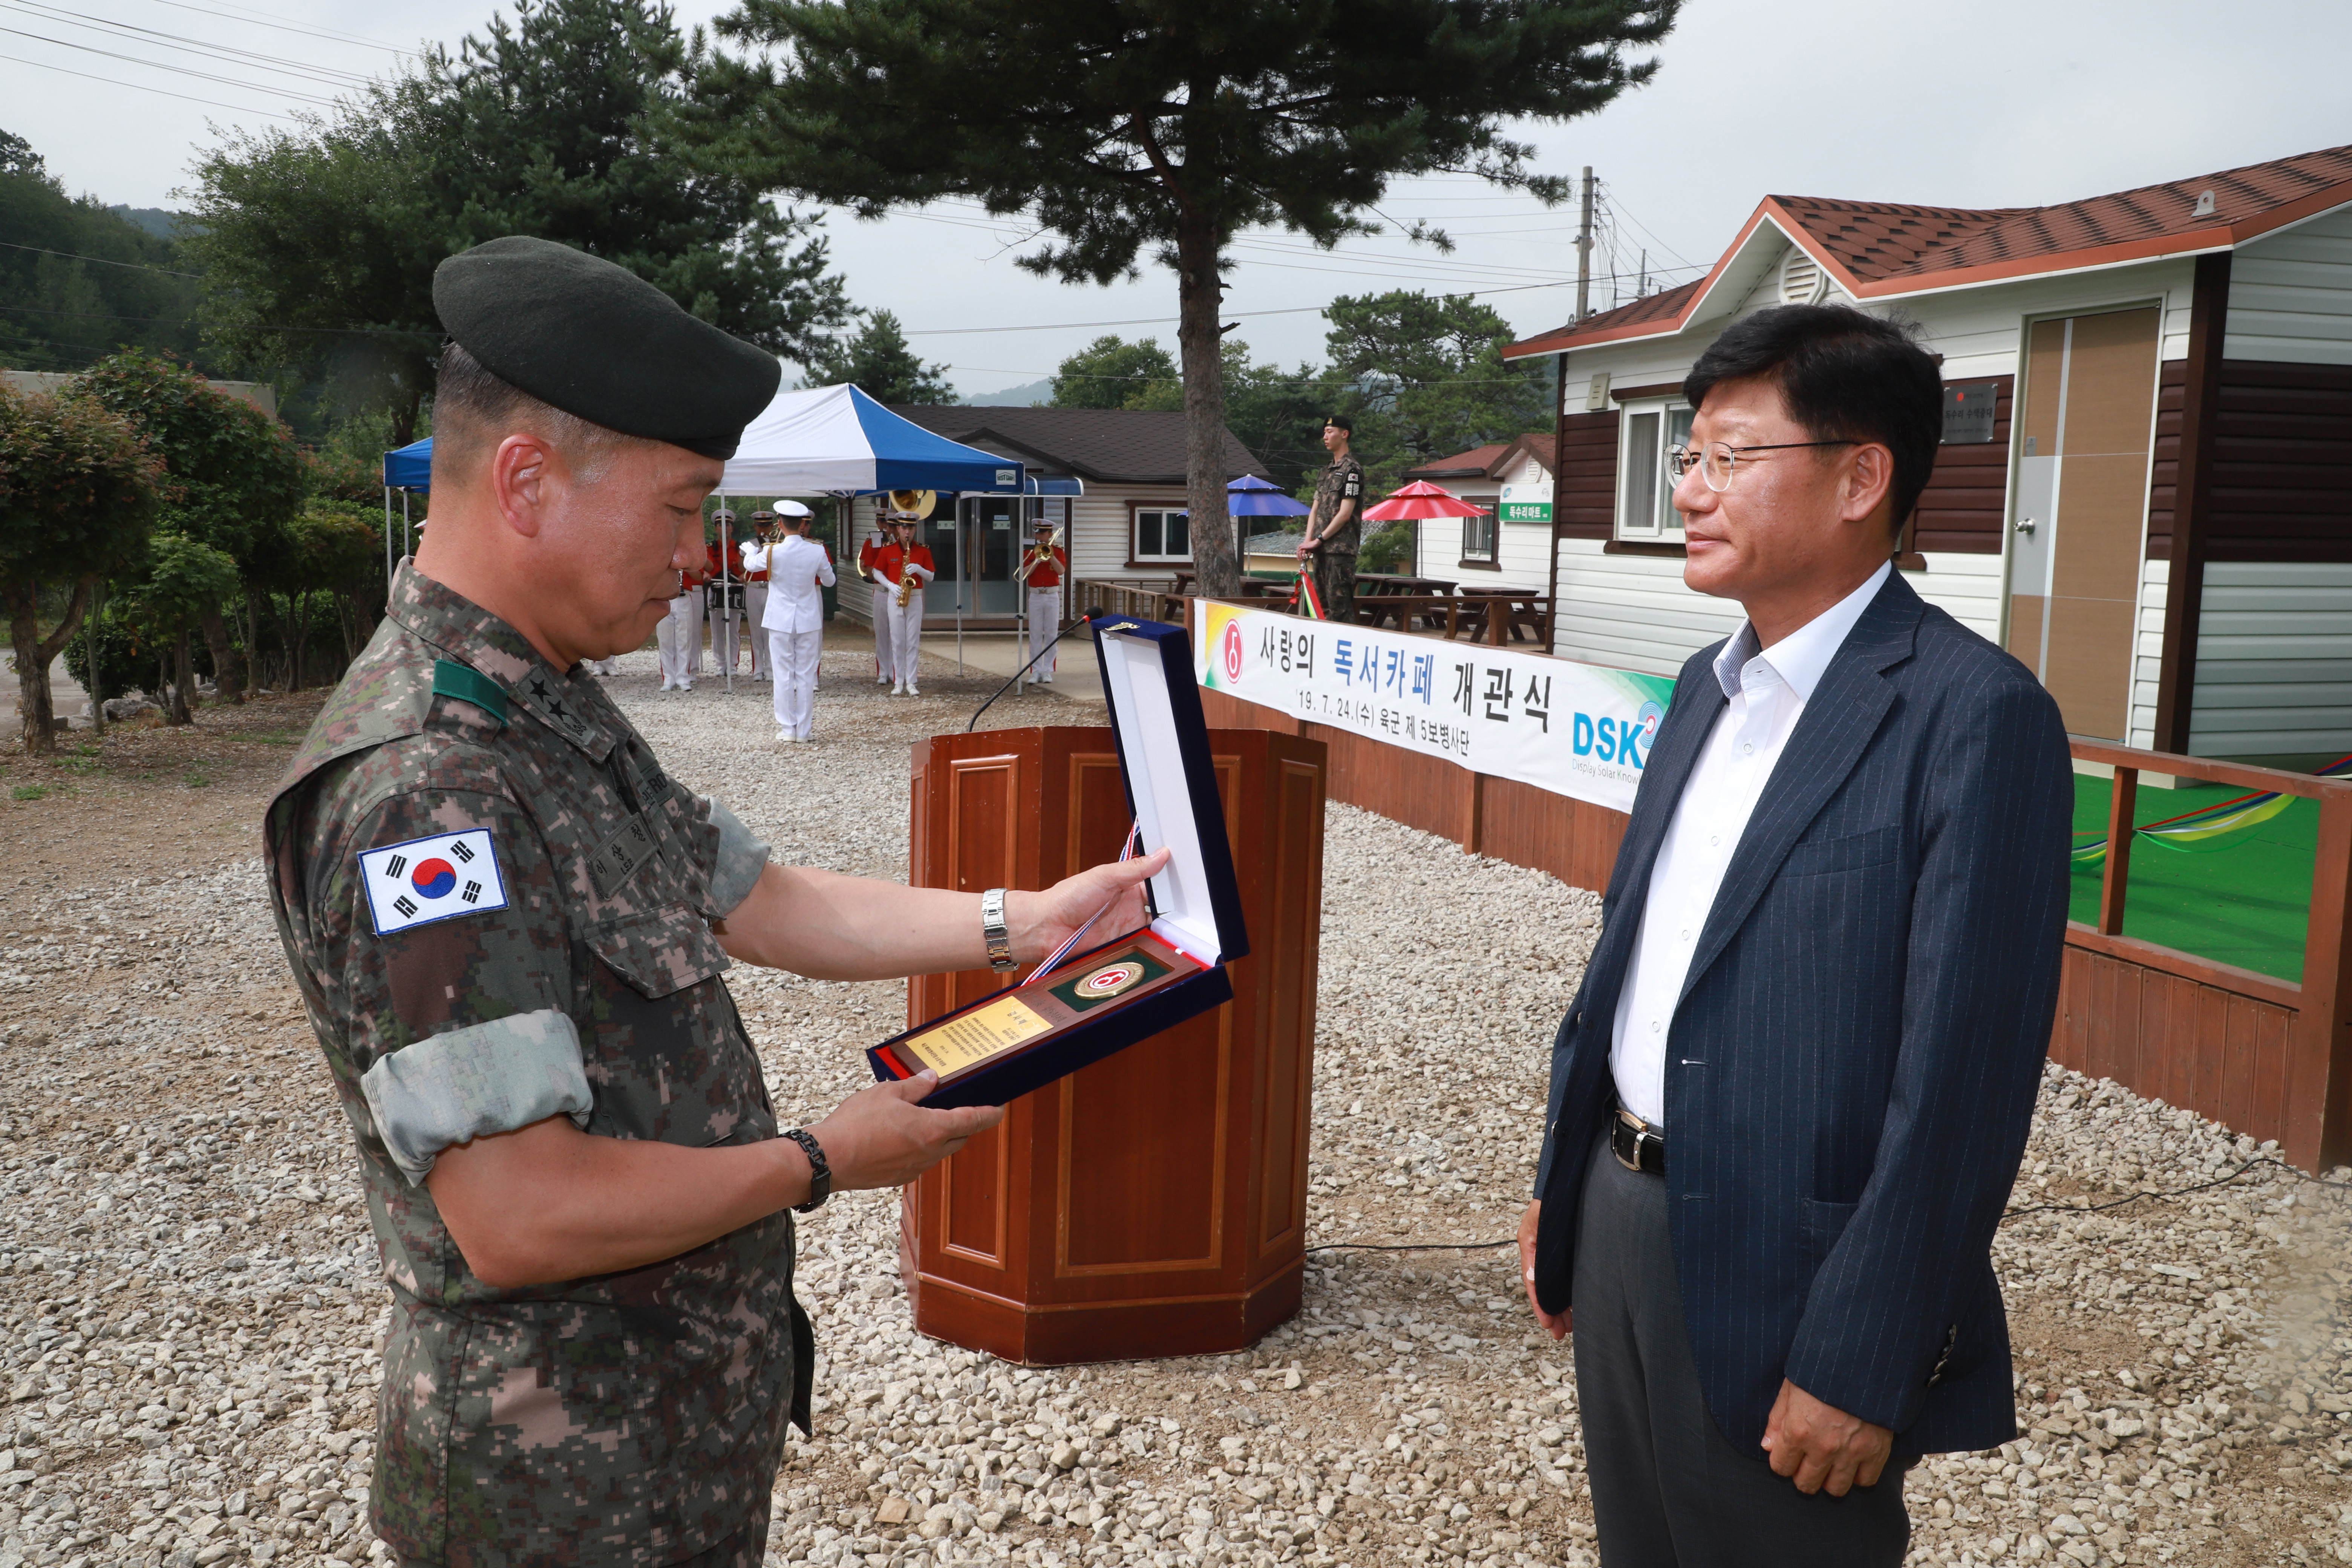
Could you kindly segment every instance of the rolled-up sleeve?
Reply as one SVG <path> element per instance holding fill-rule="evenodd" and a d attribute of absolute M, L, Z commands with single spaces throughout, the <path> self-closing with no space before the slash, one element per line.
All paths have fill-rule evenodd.
<path fill-rule="evenodd" d="M 593 1107 L 576 1026 L 567 1015 L 549 1009 L 480 1023 L 436 1036 L 380 1058 L 361 1081 L 374 1126 L 393 1162 L 414 1184 L 423 1181 L 445 1150 L 486 1136 L 516 1131 L 562 1113 L 584 1129 Z"/>
<path fill-rule="evenodd" d="M 719 847 L 710 875 L 711 906 L 722 919 L 742 904 L 757 884 L 771 857 L 771 847 L 757 837 L 730 810 L 714 797 L 704 796 L 711 824 L 719 832 Z"/>

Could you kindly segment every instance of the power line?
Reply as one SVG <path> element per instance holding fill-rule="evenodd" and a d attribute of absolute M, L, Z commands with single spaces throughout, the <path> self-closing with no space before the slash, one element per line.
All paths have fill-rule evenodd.
<path fill-rule="evenodd" d="M 165 268 L 144 264 L 98 258 L 81 254 L 58 251 L 24 245 L 14 242 L 0 241 L 0 246 L 46 255 L 93 262 L 100 264 L 156 272 L 170 276 L 194 279 L 201 279 L 202 275 Z M 0 59 L 15 58 L 0 56 Z M 116 84 L 129 86 L 134 84 Z"/>
<path fill-rule="evenodd" d="M 292 121 L 295 117 L 273 111 L 250 108 L 171 91 L 154 87 L 107 78 L 45 62 L 1 53 L 0 58 L 101 83 L 229 110 L 241 113 Z"/>
<path fill-rule="evenodd" d="M 276 94 L 327 107 L 333 107 L 334 100 L 262 84 L 257 84 L 148 59 L 136 56 L 1 26 L 0 33 L 90 53 L 122 61 L 245 89 Z"/>
<path fill-rule="evenodd" d="M 32 0 L 0 0 L 0 5 L 49 21 L 101 32 L 101 36 L 132 35 L 138 40 L 225 63 L 244 65 L 332 87 L 364 87 L 370 79 L 362 74 L 260 53 L 111 21 L 79 17 Z"/>
<path fill-rule="evenodd" d="M 249 16 L 238 16 L 227 12 L 191 4 L 184 0 L 152 0 L 157 4 L 251 26 L 273 28 L 311 37 L 373 48 L 404 58 L 415 58 L 415 53 L 351 35 L 295 25 L 288 21 L 258 19 L 273 14 L 255 12 Z M 235 10 L 253 11 L 251 7 L 233 6 Z"/>

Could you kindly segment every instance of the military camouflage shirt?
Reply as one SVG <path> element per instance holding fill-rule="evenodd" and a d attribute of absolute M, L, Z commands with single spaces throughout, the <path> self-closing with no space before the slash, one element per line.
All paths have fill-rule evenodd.
<path fill-rule="evenodd" d="M 265 841 L 279 931 L 355 1137 L 394 1313 L 380 1402 L 373 1523 L 400 1560 L 428 1564 L 667 1564 L 722 1544 L 764 1510 L 791 1415 L 806 1424 L 810 1331 L 791 1290 L 793 1227 L 782 1213 L 660 1264 L 561 1284 L 501 1290 L 475 1277 L 443 1224 L 424 1176 L 450 1145 L 565 1114 L 592 1135 L 704 1146 L 772 1139 L 778 1131 L 757 1060 L 720 974 L 729 966 L 710 927 L 747 894 L 767 855 L 724 807 L 677 787 L 596 682 L 554 668 L 503 622 L 407 566 L 394 584 L 387 618 L 322 710 L 268 813 Z"/>
<path fill-rule="evenodd" d="M 1309 520 L 1315 534 L 1327 553 L 1352 555 L 1359 552 L 1364 478 L 1362 464 L 1350 454 L 1336 458 L 1318 476 Z M 1345 501 L 1356 501 L 1356 509 L 1345 522 L 1333 529 L 1328 522 Z"/>

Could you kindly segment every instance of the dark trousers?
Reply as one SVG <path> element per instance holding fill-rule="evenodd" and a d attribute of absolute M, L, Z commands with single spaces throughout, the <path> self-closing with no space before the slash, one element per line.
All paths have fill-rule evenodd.
<path fill-rule="evenodd" d="M 1357 556 L 1354 552 L 1338 553 L 1326 549 L 1314 552 L 1312 558 L 1314 582 L 1327 618 L 1334 623 L 1351 624 L 1354 620 Z"/>
<path fill-rule="evenodd" d="M 1763 1449 L 1742 1453 L 1724 1436 L 1706 1405 L 1684 1320 L 1668 1227 L 1666 1184 L 1662 1176 L 1629 1172 L 1610 1152 L 1605 1134 L 1593 1146 L 1581 1201 L 1572 1286 L 1573 1344 L 1580 1407 L 1602 1568 L 1900 1568 L 1911 1531 L 1901 1496 L 1905 1467 L 1891 1463 L 1874 1488 L 1854 1487 L 1844 1498 L 1804 1494 L 1771 1470 Z"/>
<path fill-rule="evenodd" d="M 741 1531 L 727 1541 L 675 1564 L 670 1568 L 764 1568 L 773 1495 L 763 1490 L 754 1501 L 753 1514 Z M 479 1556 L 454 1543 L 446 1562 L 459 1568 Z M 403 1559 L 398 1568 L 427 1568 L 421 1563 Z"/>

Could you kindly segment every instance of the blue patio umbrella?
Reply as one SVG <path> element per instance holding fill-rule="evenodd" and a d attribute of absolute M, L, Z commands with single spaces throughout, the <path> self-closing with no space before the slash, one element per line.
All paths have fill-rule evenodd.
<path fill-rule="evenodd" d="M 1227 485 L 1230 514 L 1236 516 L 1305 516 L 1311 509 L 1291 497 L 1268 481 L 1255 476 L 1244 475 Z"/>

